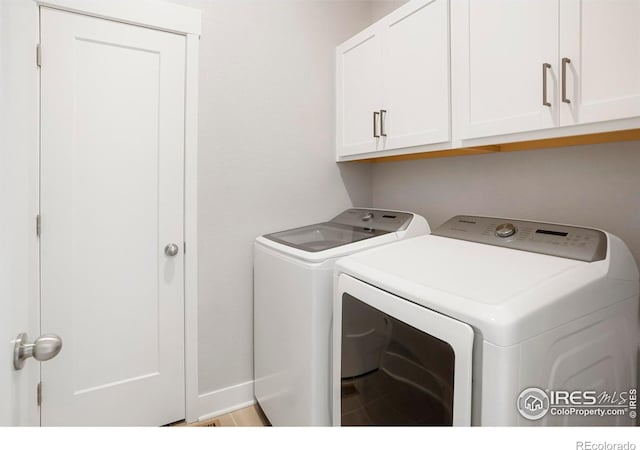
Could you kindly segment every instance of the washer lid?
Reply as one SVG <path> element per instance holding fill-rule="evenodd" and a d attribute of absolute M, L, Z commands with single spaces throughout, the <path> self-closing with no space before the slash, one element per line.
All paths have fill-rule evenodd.
<path fill-rule="evenodd" d="M 345 245 L 389 233 L 389 231 L 371 229 L 371 230 L 360 227 L 345 225 L 337 223 L 327 222 L 274 233 L 263 236 L 266 238 L 276 242 L 308 252 L 317 252 Z"/>
<path fill-rule="evenodd" d="M 356 208 L 351 208 L 334 217 L 331 221 L 273 233 L 264 236 L 264 238 L 277 242 L 284 245 L 308 252 L 318 252 L 345 245 L 394 232 L 405 230 L 411 222 L 414 214 L 396 211 Z"/>

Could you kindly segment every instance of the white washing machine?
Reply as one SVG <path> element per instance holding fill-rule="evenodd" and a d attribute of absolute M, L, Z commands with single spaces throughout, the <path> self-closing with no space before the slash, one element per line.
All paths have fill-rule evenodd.
<path fill-rule="evenodd" d="M 254 347 L 255 397 L 273 426 L 318 426 L 331 424 L 330 395 L 330 350 L 334 263 L 339 257 L 406 238 L 422 235 L 430 231 L 427 221 L 421 216 L 406 212 L 353 208 L 345 211 L 330 221 L 258 237 L 254 245 Z"/>
<path fill-rule="evenodd" d="M 427 236 L 418 237 L 345 257 L 336 263 L 334 304 L 332 397 L 334 425 L 631 425 L 636 414 L 636 372 L 639 331 L 638 315 L 639 285 L 637 264 L 621 239 L 602 231 L 572 226 L 482 217 L 456 216 Z"/>

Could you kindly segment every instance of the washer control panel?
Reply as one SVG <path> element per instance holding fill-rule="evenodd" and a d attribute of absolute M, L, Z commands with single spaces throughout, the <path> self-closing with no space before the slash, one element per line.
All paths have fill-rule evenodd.
<path fill-rule="evenodd" d="M 358 208 L 351 208 L 343 212 L 329 222 L 373 230 L 393 232 L 405 230 L 409 226 L 414 214 L 402 212 L 385 210 L 373 210 Z"/>
<path fill-rule="evenodd" d="M 514 249 L 590 262 L 606 259 L 607 245 L 607 235 L 601 231 L 592 229 L 562 225 L 507 219 L 472 216 L 457 216 L 452 218 L 431 233 L 434 235 L 464 240 Z"/>

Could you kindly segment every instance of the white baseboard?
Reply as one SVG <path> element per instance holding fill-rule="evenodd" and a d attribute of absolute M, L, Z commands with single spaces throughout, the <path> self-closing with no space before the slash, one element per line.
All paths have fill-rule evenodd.
<path fill-rule="evenodd" d="M 198 395 L 199 405 L 198 421 L 205 420 L 225 414 L 255 404 L 254 391 L 254 381 L 249 381 L 237 385 Z"/>

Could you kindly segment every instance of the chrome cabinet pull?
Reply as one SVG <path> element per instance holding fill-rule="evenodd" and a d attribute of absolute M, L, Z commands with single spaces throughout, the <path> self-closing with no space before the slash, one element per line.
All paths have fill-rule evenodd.
<path fill-rule="evenodd" d="M 379 116 L 380 112 L 376 111 L 374 112 L 373 113 L 373 136 L 374 138 L 378 138 L 381 136 L 378 134 L 377 127 L 377 117 Z"/>
<path fill-rule="evenodd" d="M 566 83 L 567 65 L 571 63 L 571 59 L 565 57 L 563 58 L 562 59 L 562 102 L 570 104 L 572 102 L 567 98 L 566 91 Z"/>
<path fill-rule="evenodd" d="M 385 118 L 387 111 L 385 110 L 380 110 L 380 134 L 382 137 L 386 137 L 387 135 L 385 129 Z"/>
<path fill-rule="evenodd" d="M 551 69 L 551 65 L 548 63 L 543 63 L 542 68 L 542 79 L 543 83 L 542 92 L 542 102 L 543 106 L 549 106 L 550 108 L 551 104 L 547 99 L 547 69 Z"/>

